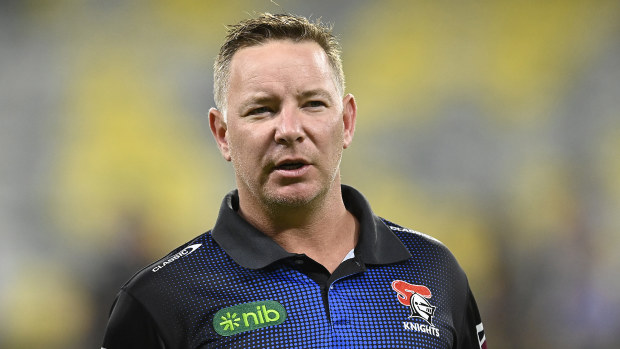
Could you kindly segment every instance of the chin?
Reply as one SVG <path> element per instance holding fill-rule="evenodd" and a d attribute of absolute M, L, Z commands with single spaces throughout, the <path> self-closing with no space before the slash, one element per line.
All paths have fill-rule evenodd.
<path fill-rule="evenodd" d="M 302 207 L 307 205 L 311 203 L 316 197 L 316 195 L 303 195 L 299 193 L 295 195 L 278 195 L 268 196 L 267 201 L 272 204 L 279 206 L 292 207 L 290 208 L 297 207 Z"/>
<path fill-rule="evenodd" d="M 324 188 L 279 188 L 281 189 L 265 195 L 266 201 L 271 204 L 278 206 L 293 208 L 306 206 L 310 204 L 318 198 L 325 195 L 328 189 Z"/>

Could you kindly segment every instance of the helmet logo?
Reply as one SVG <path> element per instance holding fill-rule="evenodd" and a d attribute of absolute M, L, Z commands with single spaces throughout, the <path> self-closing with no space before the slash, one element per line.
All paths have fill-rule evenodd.
<path fill-rule="evenodd" d="M 436 306 L 434 306 L 428 301 L 432 296 L 431 291 L 425 286 L 411 284 L 401 280 L 396 280 L 392 282 L 392 288 L 397 294 L 397 298 L 402 305 L 409 306 L 411 312 L 408 318 L 418 318 L 422 319 L 432 326 L 434 325 L 432 321 L 435 314 Z"/>

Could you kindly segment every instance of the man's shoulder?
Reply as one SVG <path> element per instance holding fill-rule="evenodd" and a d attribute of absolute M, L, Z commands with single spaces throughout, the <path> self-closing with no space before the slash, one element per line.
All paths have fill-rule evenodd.
<path fill-rule="evenodd" d="M 456 259 L 450 250 L 439 240 L 431 236 L 413 229 L 408 228 L 395 223 L 384 218 L 380 218 L 390 230 L 396 235 L 415 258 L 436 257 L 441 257 L 440 259 L 444 261 L 448 261 L 458 265 Z"/>
<path fill-rule="evenodd" d="M 190 271 L 195 266 L 202 263 L 198 263 L 198 260 L 209 260 L 205 255 L 211 255 L 218 252 L 218 248 L 209 231 L 179 246 L 171 251 L 163 257 L 146 266 L 137 272 L 123 285 L 122 289 L 134 295 L 140 294 L 143 290 L 152 290 L 153 285 L 158 284 L 162 287 L 168 284 L 170 279 L 177 279 L 181 278 Z"/>
<path fill-rule="evenodd" d="M 423 233 L 397 224 L 393 222 L 381 217 L 380 219 L 386 224 L 386 226 L 402 239 L 404 238 L 407 240 L 412 240 L 423 242 L 430 244 L 444 246 L 442 242 L 435 238 L 429 235 Z"/>
<path fill-rule="evenodd" d="M 446 248 L 442 242 L 435 238 L 431 236 L 413 229 L 408 228 L 395 223 L 384 218 L 380 218 L 391 231 L 401 239 L 401 241 L 407 245 L 407 243 L 412 243 L 428 245 L 437 246 L 437 247 Z"/>

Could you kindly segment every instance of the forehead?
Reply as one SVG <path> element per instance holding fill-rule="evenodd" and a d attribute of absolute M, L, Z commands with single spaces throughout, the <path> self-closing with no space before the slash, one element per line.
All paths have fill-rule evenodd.
<path fill-rule="evenodd" d="M 233 94 L 252 89 L 278 88 L 299 89 L 308 84 L 321 85 L 316 87 L 335 89 L 334 76 L 326 54 L 320 45 L 312 41 L 294 42 L 290 40 L 272 40 L 260 45 L 243 48 L 236 52 L 231 61 L 230 72 L 230 88 L 229 93 Z"/>

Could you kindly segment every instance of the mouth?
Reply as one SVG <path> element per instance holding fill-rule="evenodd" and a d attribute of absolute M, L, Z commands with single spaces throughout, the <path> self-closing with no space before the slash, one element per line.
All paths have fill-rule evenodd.
<path fill-rule="evenodd" d="M 303 175 L 309 167 L 310 164 L 306 161 L 302 159 L 288 159 L 277 162 L 273 168 L 273 171 L 278 173 L 287 177 L 291 176 L 295 177 Z"/>
<path fill-rule="evenodd" d="M 285 162 L 275 167 L 276 170 L 295 170 L 301 168 L 307 164 L 300 162 Z"/>

